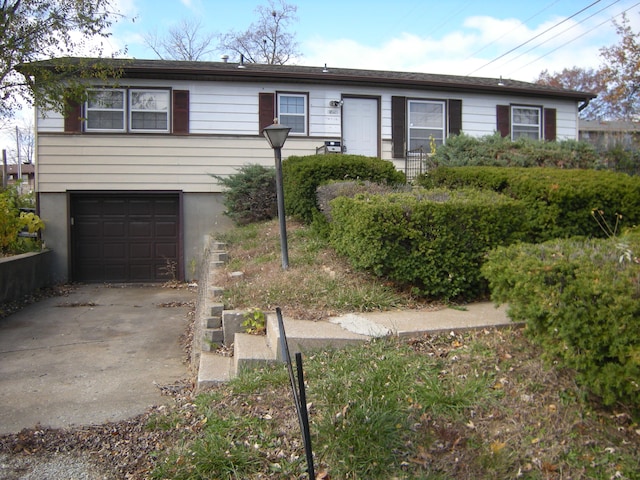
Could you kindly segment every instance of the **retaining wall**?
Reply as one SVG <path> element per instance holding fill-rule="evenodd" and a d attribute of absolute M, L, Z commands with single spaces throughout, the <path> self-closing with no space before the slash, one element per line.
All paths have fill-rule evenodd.
<path fill-rule="evenodd" d="M 44 250 L 40 252 L 34 252 L 8 257 L 0 258 L 0 304 L 7 302 L 15 301 L 36 290 L 46 287 L 51 286 L 53 282 L 51 270 L 52 258 L 52 250 Z"/>

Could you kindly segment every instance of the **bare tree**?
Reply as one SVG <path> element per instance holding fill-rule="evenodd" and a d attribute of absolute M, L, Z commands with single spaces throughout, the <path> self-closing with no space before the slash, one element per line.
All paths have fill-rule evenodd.
<path fill-rule="evenodd" d="M 157 31 L 151 32 L 144 35 L 144 42 L 160 59 L 194 61 L 208 60 L 215 49 L 212 45 L 212 43 L 216 37 L 215 33 L 204 32 L 202 28 L 202 22 L 197 19 L 182 19 L 179 23 L 168 30 L 167 34 L 163 36 L 159 36 Z"/>
<path fill-rule="evenodd" d="M 218 48 L 223 54 L 234 54 L 239 58 L 243 58 L 250 63 L 257 63 L 281 65 L 301 56 L 294 34 L 287 30 L 291 23 L 297 20 L 296 12 L 297 6 L 288 4 L 283 0 L 268 0 L 268 5 L 258 6 L 256 12 L 258 17 L 257 21 L 251 24 L 245 32 L 232 31 L 220 36 L 220 42 Z"/>

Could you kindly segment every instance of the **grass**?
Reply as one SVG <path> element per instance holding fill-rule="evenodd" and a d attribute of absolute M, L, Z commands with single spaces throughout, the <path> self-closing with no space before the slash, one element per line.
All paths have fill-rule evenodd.
<path fill-rule="evenodd" d="M 631 407 L 604 408 L 575 384 L 573 372 L 544 364 L 540 350 L 528 341 L 525 329 L 515 328 L 376 340 L 356 347 L 306 352 L 304 361 L 315 468 L 320 478 L 343 479 L 640 479 L 640 427 Z M 163 410 L 149 422 L 148 428 L 171 429 L 182 434 L 180 442 L 158 452 L 154 479 L 304 479 L 306 467 L 302 440 L 285 366 L 279 364 L 243 373 L 232 381 L 202 394 L 179 411 Z M 279 247 L 273 223 L 238 230 L 228 237 L 233 265 L 246 273 L 228 300 L 236 305 L 265 306 L 277 304 L 285 310 L 315 317 L 345 308 L 424 307 L 404 292 L 396 291 L 379 279 L 371 279 L 344 266 L 321 241 L 296 224 L 291 231 L 291 270 L 284 276 L 279 268 Z M 370 291 L 367 301 L 338 302 L 337 298 L 362 298 L 346 290 Z M 394 302 L 383 301 L 372 291 L 368 281 L 382 289 L 380 297 L 394 296 Z M 313 300 L 319 284 L 325 285 L 326 295 Z M 281 285 L 270 291 L 264 276 Z M 332 279 L 339 286 L 330 289 Z"/>

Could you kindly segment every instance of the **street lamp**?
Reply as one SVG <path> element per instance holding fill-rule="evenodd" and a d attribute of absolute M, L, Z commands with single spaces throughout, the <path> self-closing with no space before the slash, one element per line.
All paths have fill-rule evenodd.
<path fill-rule="evenodd" d="M 284 199 L 281 158 L 281 150 L 286 140 L 291 128 L 279 124 L 276 118 L 273 124 L 263 129 L 263 134 L 274 151 L 276 171 L 276 181 L 277 207 L 280 229 L 282 260 L 282 267 L 285 271 L 288 267 L 288 252 L 286 226 L 284 203 Z"/>

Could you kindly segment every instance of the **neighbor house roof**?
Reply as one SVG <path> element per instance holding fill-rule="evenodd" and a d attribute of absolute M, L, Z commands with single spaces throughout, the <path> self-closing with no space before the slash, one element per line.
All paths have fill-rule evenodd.
<path fill-rule="evenodd" d="M 587 101 L 597 96 L 591 93 L 508 79 L 379 70 L 369 70 L 291 65 L 273 65 L 245 63 L 159 60 L 127 59 L 107 59 L 68 57 L 33 63 L 29 65 L 53 69 L 62 64 L 83 64 L 87 66 L 101 62 L 109 67 L 120 70 L 123 78 L 192 80 L 227 80 L 253 82 L 258 81 L 273 81 L 289 83 L 328 84 L 395 87 L 449 91 L 521 94 L 529 96 L 566 98 Z"/>

